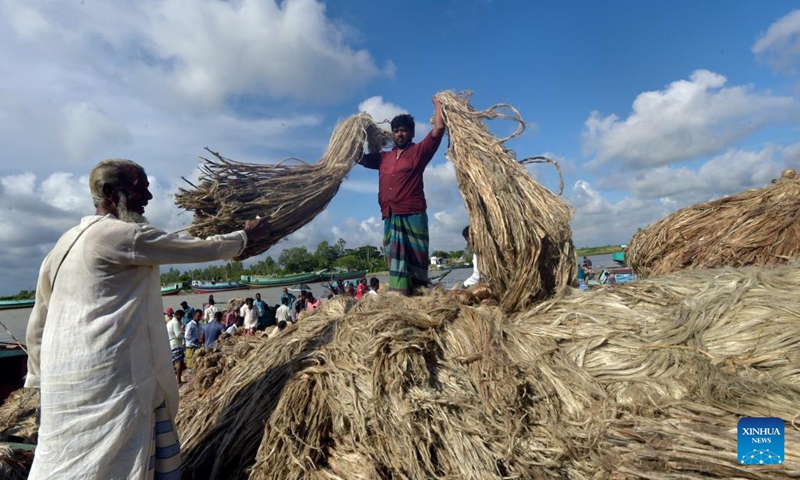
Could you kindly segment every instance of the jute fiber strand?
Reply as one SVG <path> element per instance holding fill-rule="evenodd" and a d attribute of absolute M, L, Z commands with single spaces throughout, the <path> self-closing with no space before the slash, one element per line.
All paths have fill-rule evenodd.
<path fill-rule="evenodd" d="M 377 127 L 368 114 L 363 113 L 339 122 L 332 136 L 327 151 L 317 163 L 311 164 L 292 159 L 276 164 L 258 164 L 233 161 L 209 150 L 215 159 L 201 158 L 199 185 L 189 189 L 181 188 L 176 197 L 176 204 L 185 210 L 194 211 L 193 223 L 189 230 L 192 235 L 205 238 L 212 235 L 231 232 L 243 228 L 245 221 L 259 216 L 270 218 L 272 228 L 269 236 L 262 240 L 248 243 L 246 248 L 236 260 L 241 260 L 264 252 L 277 242 L 313 220 L 327 205 L 337 192 L 343 180 L 362 155 L 365 141 L 370 152 L 379 151 L 389 139 L 389 134 Z"/>
<path fill-rule="evenodd" d="M 11 393 L 0 408 L 0 479 L 9 480 L 23 480 L 27 478 L 33 459 L 33 452 L 29 450 L 15 449 L 5 442 L 23 443 L 35 445 L 38 439 L 39 389 L 21 388 Z"/>
<path fill-rule="evenodd" d="M 4 480 L 23 480 L 27 479 L 33 462 L 33 452 L 29 450 L 23 450 L 13 449 L 10 445 L 0 443 L 0 477 Z"/>
<path fill-rule="evenodd" d="M 509 105 L 496 105 L 485 110 L 475 110 L 469 103 L 471 93 L 456 94 L 447 90 L 436 95 L 441 103 L 450 141 L 446 156 L 454 165 L 459 188 L 469 214 L 471 242 L 478 259 L 479 270 L 495 292 L 500 294 L 499 305 L 506 311 L 522 310 L 535 301 L 547 298 L 560 288 L 572 284 L 576 274 L 576 260 L 570 225 L 572 209 L 555 194 L 535 181 L 529 173 L 503 144 L 506 139 L 497 139 L 490 131 L 484 121 L 494 119 L 509 119 L 518 123 L 519 129 L 508 138 L 519 135 L 524 129 L 524 123 L 516 110 Z"/>
<path fill-rule="evenodd" d="M 636 233 L 631 240 L 626 251 L 626 261 L 639 276 L 659 275 L 686 269 L 698 269 L 755 265 L 785 264 L 800 252 L 800 176 L 793 170 L 785 170 L 781 177 L 765 188 L 746 191 L 714 201 L 685 208 Z"/>
<path fill-rule="evenodd" d="M 776 479 L 800 476 L 800 429 L 791 423 L 800 413 L 800 269 L 790 266 L 684 272 L 583 292 L 570 288 L 518 315 L 510 315 L 498 306 L 459 304 L 459 296 L 438 290 L 424 296 L 408 298 L 389 293 L 357 302 L 336 297 L 274 339 L 239 337 L 228 340 L 227 350 L 244 341 L 247 350 L 203 387 L 197 384 L 182 397 L 178 425 L 183 447 L 185 478 L 222 479 L 470 479 L 731 478 Z M 781 466 L 739 465 L 736 455 L 736 423 L 741 416 L 778 417 L 786 420 L 786 460 Z M 231 355 L 217 350 L 206 355 Z"/>

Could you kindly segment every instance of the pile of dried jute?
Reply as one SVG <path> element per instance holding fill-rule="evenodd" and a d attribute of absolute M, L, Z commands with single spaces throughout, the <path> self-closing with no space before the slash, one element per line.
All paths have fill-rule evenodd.
<path fill-rule="evenodd" d="M 369 151 L 379 151 L 389 139 L 388 133 L 378 128 L 367 114 L 362 113 L 340 122 L 332 135 L 328 149 L 318 163 L 310 164 L 292 159 L 276 164 L 259 164 L 236 162 L 209 150 L 216 160 L 202 158 L 200 184 L 190 189 L 180 189 L 175 203 L 184 209 L 194 211 L 193 225 L 188 229 L 192 235 L 204 238 L 215 234 L 231 232 L 242 228 L 246 220 L 261 216 L 270 218 L 272 229 L 268 238 L 255 242 L 249 242 L 237 261 L 262 253 L 277 242 L 313 220 L 327 205 L 337 192 L 343 180 L 362 155 L 366 141 Z"/>
<path fill-rule="evenodd" d="M 794 170 L 785 170 L 781 177 L 765 188 L 746 191 L 714 201 L 685 208 L 636 233 L 630 242 L 626 254 L 626 262 L 641 276 L 658 275 L 679 270 L 778 264 L 785 264 L 800 252 L 800 178 Z"/>
<path fill-rule="evenodd" d="M 194 388 L 183 397 L 178 425 L 183 447 L 185 478 L 249 479 L 583 478 L 789 478 L 800 474 L 800 429 L 790 422 L 800 414 L 800 273 L 796 266 L 686 272 L 584 292 L 571 289 L 514 317 L 497 306 L 467 306 L 441 290 L 425 296 L 408 298 L 389 293 L 357 302 L 336 297 L 276 338 L 246 340 L 249 350 L 207 388 Z M 740 465 L 736 455 L 736 424 L 741 416 L 779 417 L 786 420 L 786 460 L 779 466 Z"/>
<path fill-rule="evenodd" d="M 12 448 L 12 444 L 22 444 L 35 445 L 38 439 L 39 393 L 39 389 L 22 388 L 13 392 L 0 407 L 0 479 L 9 480 L 22 480 L 26 479 L 33 461 L 33 451 L 19 448 Z"/>
<path fill-rule="evenodd" d="M 469 213 L 471 242 L 478 259 L 479 269 L 496 292 L 500 292 L 500 306 L 508 312 L 523 309 L 532 302 L 552 295 L 557 289 L 569 285 L 576 279 L 576 261 L 570 225 L 572 209 L 555 194 L 535 181 L 523 166 L 504 145 L 505 139 L 499 140 L 490 131 L 484 121 L 494 119 L 509 119 L 517 122 L 520 128 L 508 138 L 520 135 L 525 125 L 516 109 L 508 105 L 496 105 L 483 111 L 475 110 L 469 103 L 470 93 L 457 94 L 447 91 L 436 94 L 441 104 L 451 143 L 446 156 L 454 165 L 459 187 Z"/>
<path fill-rule="evenodd" d="M 36 444 L 38 436 L 38 422 L 40 403 L 38 389 L 28 388 L 22 388 L 13 392 L 0 407 L 0 442 L 11 442 Z"/>
<path fill-rule="evenodd" d="M 0 444 L 0 477 L 4 480 L 23 480 L 27 479 L 33 462 L 33 452 L 29 450 L 24 450 L 14 449 L 8 445 Z"/>

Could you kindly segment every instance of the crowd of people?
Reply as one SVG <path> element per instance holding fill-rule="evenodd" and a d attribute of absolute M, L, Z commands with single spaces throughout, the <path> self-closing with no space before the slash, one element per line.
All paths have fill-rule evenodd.
<path fill-rule="evenodd" d="M 237 302 L 231 302 L 224 312 L 218 308 L 213 294 L 209 296 L 207 303 L 201 308 L 192 307 L 184 299 L 177 310 L 169 306 L 164 312 L 167 333 L 176 380 L 178 384 L 185 383 L 184 376 L 185 371 L 193 366 L 196 349 L 213 347 L 223 333 L 252 335 L 263 330 L 270 338 L 281 334 L 289 324 L 295 324 L 304 312 L 310 312 L 320 308 L 324 300 L 316 298 L 310 290 L 300 290 L 298 297 L 284 287 L 278 303 L 271 306 L 264 301 L 260 293 L 256 293 L 254 297 L 246 297 L 242 305 L 237 307 Z M 369 295 L 377 296 L 381 283 L 375 276 L 368 281 L 365 277 L 355 283 L 338 281 L 329 285 L 326 301 L 340 295 L 353 297 L 359 300 Z"/>

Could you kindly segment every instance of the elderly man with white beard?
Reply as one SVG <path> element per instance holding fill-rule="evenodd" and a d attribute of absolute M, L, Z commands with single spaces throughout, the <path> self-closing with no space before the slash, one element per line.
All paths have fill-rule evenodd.
<path fill-rule="evenodd" d="M 180 451 L 175 424 L 178 402 L 178 389 L 172 367 L 168 340 L 162 319 L 159 265 L 202 262 L 236 257 L 249 242 L 264 238 L 270 229 L 267 219 L 248 220 L 242 231 L 201 239 L 169 233 L 147 225 L 143 210 L 152 197 L 144 168 L 129 160 L 108 160 L 100 162 L 90 173 L 90 187 L 96 209 L 95 215 L 83 218 L 79 225 L 64 234 L 42 263 L 36 291 L 36 302 L 28 324 L 27 339 L 29 354 L 26 387 L 40 388 L 41 412 L 38 446 L 29 479 L 180 479 Z"/>

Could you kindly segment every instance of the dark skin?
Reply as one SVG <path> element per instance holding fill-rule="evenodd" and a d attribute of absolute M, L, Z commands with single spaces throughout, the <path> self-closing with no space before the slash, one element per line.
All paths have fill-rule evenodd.
<path fill-rule="evenodd" d="M 414 132 L 408 126 L 400 126 L 393 130 L 393 140 L 395 145 L 399 151 L 398 156 L 404 150 L 410 146 L 414 136 Z M 444 134 L 445 126 L 442 113 L 442 107 L 435 95 L 432 99 L 434 106 L 434 125 L 431 134 L 432 138 L 437 138 Z"/>
<path fill-rule="evenodd" d="M 104 216 L 110 214 L 119 217 L 119 194 L 124 193 L 127 197 L 127 209 L 144 216 L 145 208 L 153 196 L 149 190 L 149 183 L 146 173 L 133 168 L 128 177 L 134 179 L 130 184 L 119 188 L 108 185 L 103 185 L 103 200 L 96 208 L 96 215 Z M 270 224 L 267 218 L 256 217 L 256 218 L 245 222 L 244 230 L 249 241 L 257 241 L 265 238 L 270 232 Z"/>

